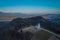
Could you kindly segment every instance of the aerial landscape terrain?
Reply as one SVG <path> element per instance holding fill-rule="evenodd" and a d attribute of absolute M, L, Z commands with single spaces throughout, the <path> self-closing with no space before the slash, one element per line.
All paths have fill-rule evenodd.
<path fill-rule="evenodd" d="M 12 15 L 12 13 L 11 13 L 8 15 L 8 13 L 5 14 L 3 12 L 0 13 L 1 17 L 0 17 L 0 35 L 1 37 L 0 38 L 1 40 L 4 40 L 5 39 L 5 40 L 8 40 L 11 39 L 11 40 L 20 40 L 21 39 L 21 40 L 37 40 L 38 39 L 38 40 L 48 40 L 49 37 L 51 37 L 53 35 L 58 37 L 60 37 L 59 35 L 60 35 L 60 24 L 59 23 L 60 23 L 60 14 L 44 14 L 44 15 L 40 15 L 40 16 L 39 15 L 37 16 L 37 15 L 31 16 L 31 15 L 25 15 L 25 14 L 22 14 L 22 16 L 17 16 L 17 15 L 21 15 L 19 12 L 18 14 L 16 13 L 14 14 L 14 16 Z M 28 38 L 28 39 L 24 39 L 25 38 L 25 35 L 27 35 L 26 38 Z M 53 33 L 47 32 L 50 31 L 53 32 Z M 45 29 L 49 31 L 45 31 Z M 4 15 L 4 16 L 1 16 Z M 4 36 L 4 39 L 3 39 Z M 39 26 L 39 25 L 41 25 Z M 27 31 L 27 30 L 29 30 Z M 53 34 L 53 33 L 55 33 Z M 19 35 L 21 35 L 19 36 Z M 29 36 L 29 35 L 31 35 Z M 12 36 L 10 37 L 10 36 Z M 45 36 L 47 36 L 45 37 Z M 15 38 L 17 38 L 15 39 Z M 17 15 L 16 14 L 17 14 Z M 40 36 L 39 36 L 40 35 Z"/>
<path fill-rule="evenodd" d="M 0 0 L 0 40 L 60 40 L 60 0 Z"/>

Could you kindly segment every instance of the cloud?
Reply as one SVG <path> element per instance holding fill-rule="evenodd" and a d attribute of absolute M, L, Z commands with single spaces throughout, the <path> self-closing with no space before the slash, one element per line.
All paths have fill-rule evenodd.
<path fill-rule="evenodd" d="M 2 9 L 0 9 L 0 11 L 7 12 L 11 12 L 15 13 L 16 12 L 29 14 L 34 13 L 55 13 L 59 12 L 60 14 L 60 9 L 50 8 L 44 7 L 32 6 L 14 6 L 10 7 L 6 7 Z"/>

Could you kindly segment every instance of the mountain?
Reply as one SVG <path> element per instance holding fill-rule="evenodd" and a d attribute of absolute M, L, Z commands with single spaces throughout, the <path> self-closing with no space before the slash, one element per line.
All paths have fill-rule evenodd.
<path fill-rule="evenodd" d="M 44 18 L 49 21 L 52 23 L 59 25 L 60 21 L 60 14 L 47 14 L 49 15 L 45 15 Z M 45 17 L 46 17 L 47 18 L 45 18 Z"/>
<path fill-rule="evenodd" d="M 43 20 L 40 22 L 43 28 L 44 28 L 51 31 L 60 35 L 60 14 L 53 14 L 55 15 L 51 14 L 49 15 L 41 16 L 47 21 L 43 22 Z"/>
<path fill-rule="evenodd" d="M 12 13 L 8 12 L 10 13 L 0 12 L 0 18 L 12 17 L 24 17 L 35 16 L 39 16 L 44 14 L 28 14 L 24 13 L 26 14 L 22 13 Z"/>
<path fill-rule="evenodd" d="M 6 13 L 0 12 L 0 18 L 11 17 L 16 17 L 27 16 L 28 14 L 16 13 Z"/>
<path fill-rule="evenodd" d="M 15 30 L 18 31 L 20 29 L 31 26 L 34 26 L 40 22 L 42 18 L 40 17 L 42 16 L 37 16 L 37 17 L 25 18 L 17 18 L 13 20 L 1 28 L 0 29 L 1 33 L 3 31 L 11 30 Z"/>
<path fill-rule="evenodd" d="M 20 35 L 24 36 L 24 34 L 25 34 L 25 37 L 27 35 L 29 36 L 30 32 L 28 34 L 25 34 L 25 32 L 24 32 L 20 34 L 20 33 L 18 33 L 18 30 L 20 30 L 21 31 L 22 28 L 25 28 L 30 26 L 35 26 L 36 24 L 40 23 L 41 26 L 41 28 L 43 28 L 53 32 L 60 35 L 60 26 L 58 22 L 60 22 L 60 19 L 59 18 L 60 16 L 57 15 L 54 16 L 54 15 L 50 15 L 48 16 L 48 15 L 45 15 L 45 16 L 43 15 L 43 16 L 35 16 L 35 17 L 30 17 L 30 18 L 16 18 L 16 19 L 14 19 L 12 21 L 8 23 L 6 25 L 0 28 L 0 36 L 2 37 L 0 39 L 2 38 L 3 39 L 3 37 L 5 37 L 6 35 L 9 35 L 10 36 L 11 35 L 12 38 L 14 38 L 17 37 L 17 40 L 21 37 Z M 47 19 L 46 17 L 48 17 Z M 55 21 L 54 23 L 53 21 Z M 55 20 L 55 19 L 57 19 Z M 59 21 L 57 22 L 57 21 Z M 43 17 L 44 16 L 44 17 Z M 53 20 L 54 19 L 54 20 Z M 50 21 L 51 20 L 51 21 Z M 4 35 L 3 34 L 4 34 Z M 6 35 L 5 35 L 6 34 Z M 5 35 L 5 36 L 4 35 Z M 8 37 L 8 36 L 7 37 Z M 24 37 L 23 38 L 24 38 Z M 14 39 L 15 40 L 15 39 Z"/>
<path fill-rule="evenodd" d="M 55 17 L 54 15 L 53 16 L 50 15 L 50 16 L 47 16 L 45 15 L 43 18 L 42 16 L 31 17 L 31 18 L 17 18 L 8 23 L 6 26 L 4 26 L 5 28 L 2 28 L 2 29 L 6 29 L 7 30 L 8 29 L 8 30 L 18 30 L 22 28 L 28 27 L 32 25 L 35 26 L 37 24 L 40 23 L 42 28 L 45 28 L 46 29 L 56 33 L 55 33 L 60 34 L 60 25 L 59 25 L 60 20 L 57 17 L 59 17 L 59 16 L 56 16 L 56 18 Z M 49 17 L 47 19 L 44 18 L 46 16 L 46 17 Z M 56 20 L 52 20 L 52 19 L 56 19 Z M 49 18 L 49 20 L 48 19 Z M 52 17 L 53 17 L 53 18 Z M 51 21 L 50 20 L 51 20 Z M 55 21 L 55 22 L 54 22 Z"/>

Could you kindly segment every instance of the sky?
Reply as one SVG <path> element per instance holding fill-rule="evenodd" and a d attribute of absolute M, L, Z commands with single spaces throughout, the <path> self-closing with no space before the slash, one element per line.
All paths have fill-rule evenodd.
<path fill-rule="evenodd" d="M 0 0 L 0 11 L 5 12 L 12 12 L 15 13 L 13 12 L 26 13 L 60 13 L 60 0 Z"/>

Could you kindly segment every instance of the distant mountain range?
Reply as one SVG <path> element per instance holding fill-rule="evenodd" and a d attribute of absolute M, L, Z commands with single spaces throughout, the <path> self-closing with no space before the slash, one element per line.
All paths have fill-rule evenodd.
<path fill-rule="evenodd" d="M 60 14 L 46 14 L 48 15 L 44 15 L 44 17 L 48 17 L 46 19 L 51 22 L 56 24 L 60 24 Z"/>
<path fill-rule="evenodd" d="M 6 17 L 18 17 L 23 16 L 27 16 L 28 14 L 16 13 L 6 13 L 0 12 L 0 17 L 3 17 L 1 18 Z"/>
<path fill-rule="evenodd" d="M 59 15 L 60 17 L 60 13 L 50 13 L 52 14 L 48 13 L 46 14 L 42 13 L 38 13 L 32 14 L 34 13 L 28 14 L 24 13 L 26 14 L 22 13 L 14 13 L 8 12 L 10 13 L 0 12 L 0 18 L 7 17 L 24 17 L 35 16 L 43 16 L 41 15 L 47 16 L 51 15 L 52 16 L 58 16 Z"/>
<path fill-rule="evenodd" d="M 18 13 L 8 13 L 0 12 L 0 18 L 11 17 L 24 17 L 28 16 L 26 17 L 33 16 L 39 16 L 44 14 L 37 14 L 39 13 L 34 14 L 30 14 Z"/>

